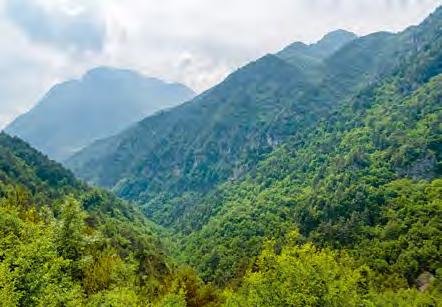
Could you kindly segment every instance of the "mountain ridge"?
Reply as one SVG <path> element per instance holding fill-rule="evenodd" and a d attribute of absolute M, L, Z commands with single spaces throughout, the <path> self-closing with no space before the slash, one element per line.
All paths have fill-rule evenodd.
<path fill-rule="evenodd" d="M 313 74 L 299 65 L 294 65 L 277 55 L 267 55 L 237 70 L 218 85 L 183 105 L 153 117 L 147 117 L 132 129 L 110 139 L 100 141 L 98 147 L 91 146 L 73 156 L 67 164 L 77 175 L 90 182 L 110 188 L 124 198 L 138 201 L 145 206 L 150 217 L 167 198 L 188 193 L 202 193 L 227 180 L 237 178 L 246 173 L 260 160 L 288 137 L 297 134 L 299 129 L 306 130 L 324 118 L 354 93 L 393 72 L 403 60 L 411 56 L 416 50 L 415 42 L 408 37 L 419 37 L 419 27 L 395 34 L 377 33 L 358 38 L 347 32 L 338 32 L 346 37 L 340 48 L 312 69 Z M 428 32 L 437 30 L 437 23 L 431 27 Z M 432 21 L 427 19 L 421 27 Z"/>
<path fill-rule="evenodd" d="M 321 71 L 323 67 L 323 61 L 344 46 L 357 38 L 357 35 L 351 32 L 344 30 L 335 30 L 327 34 L 315 43 L 307 44 L 300 42 L 295 42 L 291 44 L 275 54 L 277 56 L 289 63 L 297 67 L 307 74 L 314 78 L 320 79 Z"/>

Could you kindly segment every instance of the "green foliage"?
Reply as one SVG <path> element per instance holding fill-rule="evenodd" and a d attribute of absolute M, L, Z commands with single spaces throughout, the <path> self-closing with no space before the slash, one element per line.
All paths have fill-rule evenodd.
<path fill-rule="evenodd" d="M 46 306 L 63 304 L 81 299 L 81 293 L 79 285 L 66 273 L 71 265 L 71 261 L 60 256 L 57 251 L 56 236 L 57 225 L 53 223 L 47 224 L 42 221 L 34 209 L 20 211 L 16 208 L 6 205 L 3 200 L 0 207 L 1 219 L 0 239 L 2 291 L 9 291 L 4 295 L 10 297 L 11 305 L 32 306 L 37 305 Z"/>
<path fill-rule="evenodd" d="M 304 236 L 322 246 L 352 249 L 383 274 L 398 274 L 397 287 L 411 285 L 420 273 L 426 270 L 433 272 L 440 266 L 440 181 L 431 179 L 440 177 L 440 103 L 442 95 L 442 76 L 437 76 L 412 92 L 402 92 L 401 88 L 409 74 L 415 74 L 412 70 L 397 75 L 360 94 L 348 105 L 305 135 L 301 144 L 295 139 L 276 150 L 247 178 L 239 183 L 229 183 L 198 201 L 194 211 L 186 218 L 201 221 L 189 236 L 183 239 L 185 247 L 184 257 L 199 270 L 204 279 L 224 284 L 242 275 L 250 262 L 250 257 L 258 255 L 263 240 L 270 237 L 281 238 L 296 224 Z M 364 101 L 364 108 L 358 105 Z M 386 234 L 380 230 L 385 227 Z"/>
<path fill-rule="evenodd" d="M 383 306 L 387 307 L 406 306 L 417 306 L 421 307 L 430 306 L 438 306 L 442 300 L 440 293 L 422 293 L 415 289 L 402 289 L 395 293 L 391 291 L 379 294 L 375 294 L 370 297 L 373 306 Z"/>
<path fill-rule="evenodd" d="M 209 284 L 204 284 L 200 277 L 196 274 L 194 270 L 188 267 L 183 267 L 180 271 L 176 272 L 176 273 L 168 283 L 169 292 L 176 295 L 171 297 L 183 296 L 188 307 L 209 306 L 217 306 L 221 302 L 218 294 L 218 290 Z"/>
<path fill-rule="evenodd" d="M 413 285 L 421 273 L 426 272 L 436 273 L 437 269 L 442 268 L 442 260 L 440 256 L 440 252 L 442 233 L 441 222 L 442 202 L 441 198 L 442 182 L 439 178 L 429 183 L 422 181 L 416 183 L 409 180 L 397 180 L 390 183 L 383 188 L 383 193 L 387 199 L 387 203 L 380 214 L 383 220 L 377 225 L 365 229 L 362 233 L 365 237 L 356 245 L 354 253 L 382 275 L 377 283 L 386 287 L 395 289 L 408 284 Z"/>
<path fill-rule="evenodd" d="M 129 288 L 115 288 L 115 289 L 103 291 L 91 296 L 87 301 L 86 306 L 102 307 L 127 306 L 141 306 L 145 305 L 140 302 L 140 298 L 134 290 Z"/>
<path fill-rule="evenodd" d="M 171 293 L 165 296 L 157 305 L 159 307 L 186 307 L 185 293 L 181 290 L 180 293 L 176 294 L 175 293 Z"/>
<path fill-rule="evenodd" d="M 239 290 L 228 298 L 226 306 L 341 306 L 344 301 L 347 306 L 359 306 L 364 300 L 360 292 L 361 284 L 365 283 L 365 268 L 355 268 L 355 265 L 348 256 L 327 250 L 319 250 L 309 243 L 305 245 L 285 248 L 279 254 L 275 254 L 274 245 L 268 244 L 259 257 L 253 269 L 246 274 L 243 284 Z"/>
<path fill-rule="evenodd" d="M 107 192 L 90 188 L 74 179 L 70 173 L 57 164 L 49 161 L 33 149 L 18 139 L 1 134 L 0 139 L 0 263 L 0 297 L 2 306 L 128 306 L 145 306 L 177 292 L 171 285 L 180 281 L 186 291 L 185 302 L 190 306 L 204 306 L 208 301 L 214 302 L 218 299 L 215 290 L 205 285 L 194 275 L 188 280 L 181 276 L 192 276 L 193 272 L 187 269 L 181 273 L 181 269 L 172 261 L 158 238 L 162 232 L 133 207 Z M 52 181 L 51 174 L 61 181 Z M 47 168 L 43 173 L 41 168 Z"/>
<path fill-rule="evenodd" d="M 282 248 L 281 252 L 275 253 L 275 243 L 268 242 L 253 267 L 245 276 L 242 286 L 234 292 L 230 290 L 226 291 L 226 301 L 225 306 L 356 306 L 436 306 L 442 298 L 442 294 L 435 289 L 431 289 L 424 292 L 413 289 L 401 289 L 396 292 L 389 290 L 385 292 L 379 292 L 375 290 L 376 284 L 368 267 L 359 265 L 344 252 L 338 252 L 327 249 L 319 249 L 310 243 L 298 246 L 290 244 Z M 429 287 L 434 287 L 434 283 Z"/>

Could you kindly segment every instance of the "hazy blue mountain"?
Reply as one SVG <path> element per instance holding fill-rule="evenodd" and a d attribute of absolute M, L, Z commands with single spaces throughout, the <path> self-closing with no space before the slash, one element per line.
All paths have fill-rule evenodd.
<path fill-rule="evenodd" d="M 148 78 L 134 71 L 101 67 L 89 71 L 79 80 L 68 81 L 54 86 L 36 106 L 27 113 L 20 116 L 4 130 L 10 134 L 18 136 L 55 160 L 62 161 L 75 152 L 96 140 L 113 135 L 119 132 L 145 117 L 160 110 L 174 106 L 190 99 L 195 95 L 193 91 L 180 84 L 170 84 L 154 78 Z"/>

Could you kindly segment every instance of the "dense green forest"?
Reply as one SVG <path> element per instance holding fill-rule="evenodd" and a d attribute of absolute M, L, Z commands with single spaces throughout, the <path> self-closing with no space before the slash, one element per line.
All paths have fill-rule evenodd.
<path fill-rule="evenodd" d="M 191 268 L 179 267 L 170 257 L 165 246 L 159 238 L 166 236 L 162 230 L 149 221 L 131 205 L 120 200 L 110 193 L 88 187 L 76 180 L 71 173 L 58 164 L 49 160 L 22 141 L 2 133 L 0 137 L 0 306 L 133 306 L 154 304 L 158 306 L 174 306 L 167 302 L 179 301 L 190 306 L 196 306 L 195 300 L 217 302 L 217 294 L 213 288 L 204 285 Z"/>
<path fill-rule="evenodd" d="M 344 110 L 336 114 L 336 122 L 326 121 L 310 134 L 307 144 L 288 144 L 276 151 L 258 167 L 256 171 L 240 183 L 228 183 L 201 202 L 187 219 L 197 221 L 191 231 L 185 223 L 178 225 L 191 235 L 184 239 L 187 249 L 187 253 L 208 280 L 214 280 L 222 284 L 235 277 L 235 273 L 247 268 L 250 255 L 256 255 L 263 239 L 267 237 L 281 237 L 297 224 L 301 233 L 318 244 L 340 248 L 355 248 L 359 243 L 366 248 L 380 240 L 373 248 L 385 249 L 386 245 L 397 244 L 397 249 L 391 252 L 410 253 L 412 259 L 421 257 L 412 253 L 403 244 L 410 241 L 411 232 L 417 236 L 415 244 L 428 244 L 428 254 L 422 257 L 439 266 L 440 230 L 440 164 L 440 132 L 442 86 L 442 76 L 438 76 L 405 99 L 398 97 L 393 84 L 387 83 L 374 91 L 376 98 L 367 101 L 379 101 L 369 108 L 352 105 L 347 110 L 354 114 L 356 107 L 364 114 L 353 119 Z M 409 282 L 424 270 L 429 268 L 428 264 L 409 262 L 410 267 L 398 269 Z M 390 270 L 401 255 L 387 253 L 385 266 Z M 368 259 L 375 256 L 374 251 L 367 254 Z M 414 231 L 425 231 L 429 233 L 418 234 Z M 396 99 L 395 105 L 389 104 Z M 377 120 L 382 115 L 383 121 Z"/>
<path fill-rule="evenodd" d="M 0 133 L 0 302 L 7 306 L 368 306 L 440 306 L 442 299 L 442 7 L 420 24 L 399 33 L 377 33 L 359 38 L 345 31 L 331 33 L 314 45 L 294 44 L 275 55 L 268 55 L 238 70 L 219 85 L 185 104 L 147 118 L 123 133 L 96 143 L 77 154 L 67 164 L 80 178 L 113 191 L 108 192 L 81 182 L 62 166 L 49 160 L 21 140 Z"/>
<path fill-rule="evenodd" d="M 174 212 L 175 206 L 193 204 L 185 213 L 184 218 L 173 224 L 177 232 L 187 234 L 182 240 L 185 249 L 181 256 L 197 268 L 204 280 L 235 287 L 243 282 L 242 276 L 254 268 L 250 256 L 258 256 L 267 238 L 275 238 L 277 250 L 284 249 L 286 237 L 294 229 L 298 229 L 303 242 L 312 242 L 319 248 L 344 251 L 359 265 L 366 266 L 370 271 L 370 281 L 377 291 L 402 293 L 404 289 L 418 287 L 426 276 L 438 283 L 441 265 L 442 184 L 441 179 L 442 65 L 442 35 L 441 30 L 412 57 L 408 57 L 389 75 L 361 90 L 313 129 L 295 135 L 275 150 L 241 181 L 226 183 L 204 197 L 196 200 L 174 200 L 166 212 Z M 421 25 L 422 29 L 435 24 L 440 28 L 440 18 L 437 24 L 431 19 Z"/>
<path fill-rule="evenodd" d="M 241 236 L 234 240 L 238 244 L 254 228 L 252 241 L 263 245 L 258 257 L 247 257 L 249 265 L 243 277 L 237 274 L 236 281 L 225 288 L 204 283 L 191 268 L 180 266 L 168 255 L 158 237 L 167 238 L 166 234 L 146 220 L 137 210 L 106 192 L 84 186 L 58 164 L 51 162 L 20 140 L 0 134 L 1 183 L 0 216 L 0 298 L 3 306 L 239 306 L 341 306 L 344 301 L 350 306 L 435 306 L 441 298 L 439 245 L 440 235 L 440 199 L 442 184 L 439 179 L 429 183 L 424 181 L 398 180 L 390 183 L 381 191 L 390 197 L 384 223 L 358 234 L 361 243 L 351 249 L 307 243 L 311 240 L 297 230 L 295 224 L 278 221 L 271 212 L 279 209 L 269 207 L 261 210 L 262 222 L 270 223 L 269 216 L 282 227 L 286 226 L 287 232 L 270 240 L 260 238 L 258 224 L 244 225 L 246 219 L 239 215 L 226 226 L 233 230 L 235 221 L 241 221 Z M 238 254 L 226 237 L 218 248 L 229 249 L 233 257 Z M 407 283 L 407 277 L 412 278 L 423 269 L 417 279 L 416 287 Z M 386 262 L 399 252 L 399 256 L 393 264 Z M 225 254 L 224 264 L 232 260 Z M 211 279 L 220 278 L 218 270 Z M 415 259 L 423 259 L 425 263 L 418 263 Z M 272 199 L 281 201 L 282 195 Z M 208 257 L 201 257 L 201 264 Z M 352 225 L 346 229 L 353 232 Z M 420 243 L 421 236 L 427 238 Z M 374 240 L 366 238 L 374 235 Z"/>

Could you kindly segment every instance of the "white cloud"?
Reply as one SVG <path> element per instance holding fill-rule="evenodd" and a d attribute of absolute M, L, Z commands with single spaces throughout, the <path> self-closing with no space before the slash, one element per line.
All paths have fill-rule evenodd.
<path fill-rule="evenodd" d="M 184 83 L 199 91 L 203 90 L 217 83 L 231 71 L 248 62 L 267 53 L 276 51 L 297 40 L 308 42 L 315 41 L 328 31 L 343 28 L 362 35 L 381 30 L 398 31 L 411 24 L 417 24 L 439 5 L 440 0 L 215 0 L 0 0 L 0 73 L 10 76 L 0 81 L 0 127 L 15 116 L 30 107 L 57 81 L 77 76 L 90 68 L 99 65 L 133 68 L 149 75 Z M 44 16 L 39 28 L 33 25 Z M 16 9 L 11 12 L 11 1 Z"/>
<path fill-rule="evenodd" d="M 59 1 L 52 1 L 50 6 L 47 2 L 24 0 L 6 0 L 5 13 L 28 37 L 32 41 L 49 44 L 69 52 L 78 52 L 99 51 L 103 48 L 105 33 L 105 26 L 98 16 L 84 6 L 75 6 Z M 60 4 L 55 6 L 57 2 Z"/>

